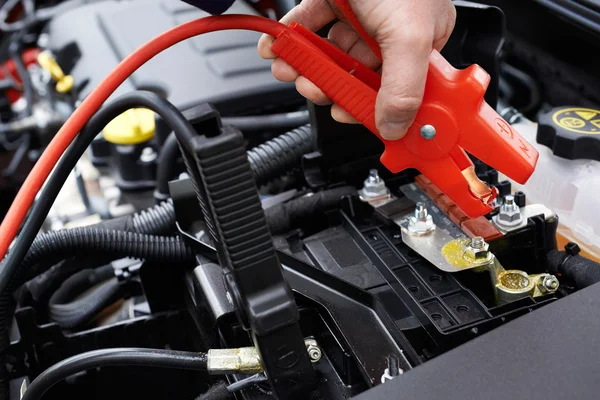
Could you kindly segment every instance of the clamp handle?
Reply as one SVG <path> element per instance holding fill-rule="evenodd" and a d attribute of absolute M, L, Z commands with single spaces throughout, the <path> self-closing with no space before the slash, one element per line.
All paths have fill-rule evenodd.
<path fill-rule="evenodd" d="M 375 122 L 375 106 L 377 93 L 381 85 L 381 77 L 336 47 L 300 25 L 292 23 L 289 29 L 282 32 L 272 45 L 272 50 L 296 70 L 315 84 L 330 98 L 342 107 L 384 142 L 385 148 L 381 161 L 390 171 L 396 173 L 408 168 L 417 168 L 447 195 L 472 219 L 492 211 L 491 203 L 498 193 L 477 179 L 473 171 L 473 165 L 465 151 L 471 154 L 519 183 L 525 183 L 533 172 L 538 158 L 538 152 L 515 131 L 483 99 L 491 77 L 480 67 L 475 64 L 464 70 L 457 70 L 434 49 L 431 54 L 423 102 L 414 122 L 403 139 L 391 141 L 385 139 L 378 133 Z M 367 42 L 380 54 L 379 47 L 359 24 L 346 0 L 335 0 L 338 5 L 358 31 L 368 38 Z M 421 129 L 433 127 L 433 135 L 423 135 Z M 484 192 L 474 189 L 474 182 L 485 188 Z"/>
<path fill-rule="evenodd" d="M 178 142 L 209 231 L 215 242 L 220 265 L 224 268 L 225 279 L 243 327 L 251 331 L 252 338 L 260 354 L 262 363 L 272 386 L 275 397 L 281 399 L 293 399 L 306 397 L 316 381 L 313 368 L 307 353 L 299 322 L 299 315 L 292 291 L 284 277 L 266 221 L 252 172 L 247 157 L 244 137 L 239 130 L 227 126 L 223 127 L 218 112 L 211 106 L 205 106 L 204 116 L 194 125 L 205 134 L 186 137 L 184 132 L 176 131 Z"/>

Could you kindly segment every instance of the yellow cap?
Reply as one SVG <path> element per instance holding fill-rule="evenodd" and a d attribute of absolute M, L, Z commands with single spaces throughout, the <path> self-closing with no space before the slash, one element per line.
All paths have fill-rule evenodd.
<path fill-rule="evenodd" d="M 103 135 L 106 140 L 111 143 L 121 145 L 131 145 L 144 143 L 154 137 L 155 129 L 155 113 L 148 109 L 138 108 L 129 110 L 120 115 L 107 124 L 103 131 Z"/>
<path fill-rule="evenodd" d="M 49 72 L 51 76 L 56 82 L 56 88 L 57 92 L 62 93 L 67 93 L 73 89 L 74 83 L 74 78 L 70 75 L 65 75 L 62 69 L 50 52 L 46 51 L 38 53 L 37 60 L 39 65 L 45 70 Z"/>

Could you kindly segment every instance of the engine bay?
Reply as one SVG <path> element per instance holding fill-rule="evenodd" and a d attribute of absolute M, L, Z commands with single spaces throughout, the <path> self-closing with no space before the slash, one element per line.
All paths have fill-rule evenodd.
<path fill-rule="evenodd" d="M 598 214 L 600 179 L 600 62 L 594 55 L 600 47 L 600 8 L 592 1 L 455 1 L 457 25 L 442 54 L 457 70 L 477 64 L 490 74 L 485 100 L 499 115 L 493 125 L 500 135 L 522 137 L 540 157 L 528 183 L 519 183 L 470 154 L 464 178 L 492 191 L 480 196 L 471 185 L 469 195 L 489 205 L 491 211 L 473 218 L 427 176 L 415 168 L 392 173 L 380 159 L 385 145 L 363 125 L 340 124 L 332 119 L 329 107 L 306 102 L 291 84 L 274 80 L 270 63 L 256 54 L 259 33 L 233 29 L 210 32 L 175 44 L 130 73 L 93 116 L 81 122 L 79 133 L 57 161 L 27 214 L 0 268 L 0 399 L 143 398 L 251 399 L 516 398 L 596 398 L 600 264 L 600 218 Z M 104 83 L 106 77 L 155 37 L 209 15 L 180 0 L 119 0 L 9 1 L 0 7 L 0 84 L 1 208 L 6 222 L 15 210 L 9 207 L 37 161 Z M 292 1 L 237 1 L 227 13 L 278 19 L 294 5 Z M 426 124 L 419 135 L 429 140 L 442 131 Z M 503 154 L 499 147 L 491 147 L 481 157 Z"/>

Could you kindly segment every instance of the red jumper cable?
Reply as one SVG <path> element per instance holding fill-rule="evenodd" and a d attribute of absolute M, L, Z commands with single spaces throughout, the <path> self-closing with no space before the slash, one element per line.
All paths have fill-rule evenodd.
<path fill-rule="evenodd" d="M 469 184 L 473 179 L 472 164 L 466 154 L 465 150 L 520 183 L 524 183 L 532 173 L 538 156 L 537 152 L 488 105 L 482 99 L 489 81 L 489 75 L 476 65 L 461 71 L 455 69 L 437 52 L 432 52 L 423 106 L 405 138 L 397 141 L 385 141 L 376 131 L 374 115 L 376 94 L 380 86 L 380 76 L 310 31 L 296 24 L 289 27 L 268 19 L 254 16 L 229 15 L 199 19 L 183 24 L 160 35 L 139 48 L 120 63 L 82 103 L 54 137 L 25 181 L 0 227 L 0 258 L 4 257 L 37 194 L 64 151 L 89 119 L 109 96 L 137 69 L 160 52 L 187 38 L 214 31 L 234 29 L 256 30 L 277 37 L 272 48 L 280 57 L 318 86 L 332 99 L 362 123 L 384 142 L 386 149 L 381 159 L 384 165 L 394 173 L 410 167 L 418 169 L 446 194 L 470 217 L 476 217 L 491 211 L 490 203 L 497 194 L 493 189 L 480 190 Z M 379 55 L 379 50 L 374 40 L 361 28 L 346 1 L 338 0 L 338 5 Z"/>

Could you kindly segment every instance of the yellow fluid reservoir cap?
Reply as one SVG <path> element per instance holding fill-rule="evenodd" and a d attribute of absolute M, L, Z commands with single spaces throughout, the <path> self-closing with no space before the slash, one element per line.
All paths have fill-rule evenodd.
<path fill-rule="evenodd" d="M 103 131 L 103 136 L 108 142 L 119 145 L 132 145 L 144 143 L 154 137 L 155 131 L 155 113 L 148 109 L 138 108 L 129 110 L 120 115 L 107 124 Z"/>

